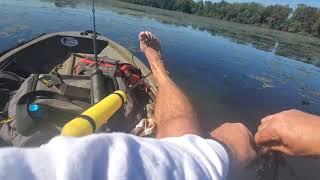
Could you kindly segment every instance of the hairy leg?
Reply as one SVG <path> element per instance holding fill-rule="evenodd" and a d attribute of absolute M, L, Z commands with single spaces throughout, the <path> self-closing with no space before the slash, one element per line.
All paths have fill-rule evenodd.
<path fill-rule="evenodd" d="M 198 119 L 196 114 L 189 100 L 185 95 L 169 77 L 163 63 L 161 56 L 160 49 L 161 51 L 159 40 L 155 35 L 150 32 L 141 32 L 139 36 L 140 42 L 140 48 L 145 54 L 150 64 L 153 74 L 154 78 L 158 84 L 158 93 L 156 98 L 155 111 L 155 118 L 157 126 L 157 138 L 160 138 L 176 136 L 181 136 L 187 134 L 193 134 L 200 135 L 200 128 Z"/>

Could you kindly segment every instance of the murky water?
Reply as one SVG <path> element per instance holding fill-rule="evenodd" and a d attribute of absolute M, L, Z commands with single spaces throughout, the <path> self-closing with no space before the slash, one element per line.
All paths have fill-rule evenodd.
<path fill-rule="evenodd" d="M 147 30 L 153 31 L 160 37 L 166 64 L 172 77 L 186 92 L 191 99 L 198 111 L 203 125 L 207 131 L 226 121 L 240 121 L 245 123 L 254 133 L 261 118 L 266 115 L 288 109 L 294 108 L 320 115 L 320 68 L 287 58 L 275 55 L 274 51 L 266 52 L 249 45 L 238 44 L 226 37 L 195 29 L 190 26 L 184 26 L 165 24 L 157 20 L 125 13 L 119 13 L 115 8 L 99 7 L 97 11 L 97 29 L 99 33 L 113 39 L 132 51 L 140 58 L 145 61 L 145 57 L 139 52 L 137 35 L 140 31 Z M 91 9 L 83 5 L 69 5 L 42 0 L 33 0 L 23 1 L 1 0 L 0 5 L 0 52 L 14 45 L 18 42 L 29 39 L 36 35 L 53 32 L 75 30 L 79 31 L 91 29 Z M 299 179 L 316 179 L 320 165 L 314 160 L 290 159 L 289 163 L 297 173 Z M 244 174 L 244 179 L 255 179 L 253 171 Z M 288 176 L 284 179 L 292 179 Z"/>

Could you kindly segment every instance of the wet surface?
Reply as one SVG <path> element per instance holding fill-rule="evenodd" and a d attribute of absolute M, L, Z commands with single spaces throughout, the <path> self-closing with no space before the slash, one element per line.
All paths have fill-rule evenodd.
<path fill-rule="evenodd" d="M 260 48 L 249 43 L 238 42 L 233 38 L 227 37 L 222 34 L 215 34 L 207 30 L 203 30 L 190 26 L 166 23 L 156 18 L 151 19 L 137 14 L 128 10 L 119 10 L 106 6 L 97 8 L 97 29 L 99 33 L 112 39 L 130 50 L 145 62 L 145 57 L 139 52 L 137 36 L 141 30 L 149 30 L 155 32 L 161 40 L 166 65 L 173 79 L 185 90 L 197 109 L 203 125 L 207 131 L 226 121 L 240 121 L 245 123 L 254 133 L 262 117 L 285 110 L 294 108 L 320 115 L 320 71 L 318 67 L 278 55 L 272 47 L 277 46 L 274 42 L 265 40 L 264 44 L 270 44 L 270 48 Z M 91 29 L 91 8 L 83 4 L 73 4 L 67 1 L 60 1 L 30 0 L 27 4 L 23 1 L 4 0 L 0 2 L 0 52 L 18 43 L 31 38 L 42 33 L 73 30 L 80 31 Z M 289 162 L 300 178 L 309 179 L 316 179 L 320 165 L 315 160 L 307 159 L 290 159 Z M 255 179 L 253 167 L 250 171 L 241 175 L 242 179 Z M 294 179 L 283 169 L 284 179 Z M 254 34 L 245 36 L 254 38 Z M 256 42 L 264 41 L 263 38 Z"/>

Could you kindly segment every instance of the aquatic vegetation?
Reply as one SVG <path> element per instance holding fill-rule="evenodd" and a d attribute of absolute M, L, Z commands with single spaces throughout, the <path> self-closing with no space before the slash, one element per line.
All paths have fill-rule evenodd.
<path fill-rule="evenodd" d="M 320 90 L 318 91 L 314 90 L 316 91 L 309 92 L 313 95 L 316 96 L 320 96 Z"/>
<path fill-rule="evenodd" d="M 0 32 L 0 37 L 2 38 L 6 38 L 10 36 L 10 34 L 6 32 Z"/>
<path fill-rule="evenodd" d="M 11 26 L 9 26 L 4 28 L 2 32 L 5 33 L 9 34 L 13 34 L 22 30 L 28 29 L 28 26 L 21 24 L 15 24 Z"/>
<path fill-rule="evenodd" d="M 275 86 L 271 83 L 273 83 L 272 79 L 266 78 L 268 77 L 260 76 L 248 76 L 251 77 L 253 79 L 254 79 L 262 83 L 262 88 L 272 88 Z"/>

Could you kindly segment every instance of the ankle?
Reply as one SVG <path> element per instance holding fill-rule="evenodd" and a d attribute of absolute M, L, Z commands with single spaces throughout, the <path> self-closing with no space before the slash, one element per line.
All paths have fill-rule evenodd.
<path fill-rule="evenodd" d="M 160 52 L 159 52 L 152 48 L 147 48 L 144 52 L 148 59 L 149 58 L 155 59 L 156 58 L 161 59 L 161 56 Z"/>

